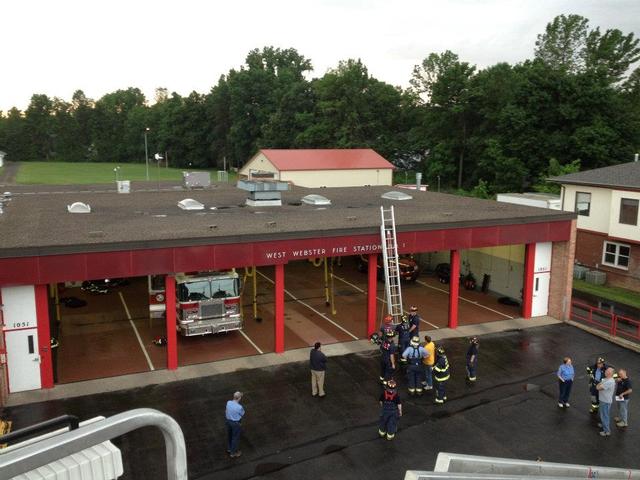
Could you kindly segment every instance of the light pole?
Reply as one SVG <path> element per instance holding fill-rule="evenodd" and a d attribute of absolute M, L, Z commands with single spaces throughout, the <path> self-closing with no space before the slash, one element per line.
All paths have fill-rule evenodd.
<path fill-rule="evenodd" d="M 115 179 L 117 183 L 119 180 L 119 176 L 118 176 L 120 168 L 119 166 L 116 166 L 113 170 L 115 174 Z"/>
<path fill-rule="evenodd" d="M 150 128 L 146 126 L 144 133 L 145 154 L 146 174 L 146 180 L 149 181 L 149 168 L 148 153 L 147 134 L 150 130 Z"/>

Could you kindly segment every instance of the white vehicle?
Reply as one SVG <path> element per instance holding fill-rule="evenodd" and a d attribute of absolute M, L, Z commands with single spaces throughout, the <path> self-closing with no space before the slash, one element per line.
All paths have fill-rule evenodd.
<path fill-rule="evenodd" d="M 215 272 L 202 272 L 194 274 L 176 274 L 176 318 L 178 331 L 184 336 L 212 334 L 242 329 L 243 323 L 240 307 L 240 277 L 234 270 Z M 150 314 L 152 318 L 164 318 L 166 311 L 164 281 L 164 276 L 149 276 L 149 302 Z"/>

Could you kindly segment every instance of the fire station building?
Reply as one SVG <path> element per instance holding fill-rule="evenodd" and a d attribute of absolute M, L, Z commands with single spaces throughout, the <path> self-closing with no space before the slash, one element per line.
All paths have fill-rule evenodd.
<path fill-rule="evenodd" d="M 380 207 L 394 206 L 399 254 L 413 254 L 423 272 L 416 281 L 402 285 L 406 306 L 417 304 L 426 328 L 452 328 L 484 317 L 473 309 L 484 302 L 489 307 L 483 311 L 497 319 L 546 315 L 565 320 L 569 312 L 576 214 L 431 192 L 411 191 L 409 195 L 388 195 L 390 186 L 343 187 L 330 189 L 294 187 L 282 192 L 282 206 L 261 206 L 259 202 L 247 204 L 247 191 L 222 183 L 200 190 L 187 191 L 176 185 L 149 190 L 149 184 L 132 185 L 131 193 L 119 194 L 111 186 L 16 187 L 3 198 L 0 220 L 0 300 L 2 307 L 2 380 L 10 393 L 52 387 L 56 384 L 211 361 L 305 347 L 320 339 L 323 343 L 361 340 L 377 329 L 384 309 L 378 278 L 380 243 Z M 233 270 L 242 277 L 243 327 L 242 331 L 185 338 L 176 331 L 176 276 L 186 272 Z M 166 312 L 163 319 L 149 319 L 149 277 L 159 275 L 164 277 Z M 426 273 L 437 266 L 428 264 L 429 254 L 447 252 L 451 280 L 447 286 Z M 105 292 L 82 290 L 82 282 L 127 279 Z M 467 292 L 456 279 L 473 271 L 478 278 L 478 287 Z M 515 307 L 497 302 L 501 284 L 512 289 Z M 495 282 L 480 292 L 480 279 L 492 271 Z M 500 248 L 512 253 L 510 263 L 498 262 Z M 483 252 L 483 264 L 473 264 L 471 252 Z M 490 259 L 507 266 L 499 273 Z M 153 343 L 159 336 L 167 341 L 159 346 Z"/>

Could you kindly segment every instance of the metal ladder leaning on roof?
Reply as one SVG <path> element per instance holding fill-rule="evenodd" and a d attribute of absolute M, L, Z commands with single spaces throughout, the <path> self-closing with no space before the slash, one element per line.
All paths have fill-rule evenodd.
<path fill-rule="evenodd" d="M 403 312 L 399 260 L 398 256 L 394 209 L 392 205 L 388 210 L 381 206 L 381 224 L 380 228 L 384 270 L 387 307 L 388 314 L 392 316 L 394 324 L 400 323 Z"/>

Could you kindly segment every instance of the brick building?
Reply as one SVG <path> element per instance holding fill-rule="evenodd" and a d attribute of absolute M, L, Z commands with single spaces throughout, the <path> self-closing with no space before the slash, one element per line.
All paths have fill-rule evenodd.
<path fill-rule="evenodd" d="M 575 257 L 577 263 L 607 273 L 607 285 L 623 287 L 634 290 L 640 290 L 640 232 L 639 215 L 640 193 L 640 162 L 628 163 L 555 177 L 550 180 L 562 185 L 561 203 L 563 210 L 578 213 Z"/>

